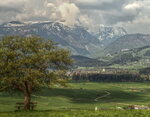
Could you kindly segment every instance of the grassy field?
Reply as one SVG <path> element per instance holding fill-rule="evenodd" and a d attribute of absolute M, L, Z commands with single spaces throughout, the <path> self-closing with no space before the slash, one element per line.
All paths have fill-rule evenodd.
<path fill-rule="evenodd" d="M 17 112 L 9 113 L 0 113 L 0 117 L 150 117 L 150 111 L 149 111 L 141 110 L 143 111 L 137 110 L 120 110 L 122 111 L 116 110 L 111 110 L 95 111 L 90 111 L 84 110 L 86 111 L 81 110 L 83 111 L 56 111 L 40 112 L 19 112 L 15 113 Z"/>
<path fill-rule="evenodd" d="M 44 88 L 38 93 L 32 95 L 32 97 L 33 101 L 37 101 L 38 103 L 36 110 L 59 110 L 78 109 L 84 110 L 87 109 L 94 110 L 95 107 L 105 109 L 115 109 L 119 107 L 122 107 L 127 106 L 133 104 L 142 105 L 146 105 L 150 104 L 150 83 L 69 83 L 70 87 L 66 88 L 56 88 L 52 89 Z M 15 103 L 18 102 L 22 102 L 24 97 L 18 94 L 14 94 L 10 95 L 6 93 L 0 93 L 0 111 L 3 112 L 10 111 L 14 111 L 15 109 Z"/>

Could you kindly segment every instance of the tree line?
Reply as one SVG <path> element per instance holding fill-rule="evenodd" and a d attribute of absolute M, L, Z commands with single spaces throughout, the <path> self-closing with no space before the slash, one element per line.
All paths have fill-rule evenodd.
<path fill-rule="evenodd" d="M 98 72 L 76 72 L 72 73 L 72 80 L 77 82 L 82 81 L 97 82 L 136 82 L 141 81 L 139 82 L 144 81 L 150 81 L 150 76 L 148 75 L 142 75 L 137 72 L 138 73 L 134 72 L 127 72 L 123 71 L 125 72 L 112 73 L 114 72 L 104 72 L 106 73 Z"/>

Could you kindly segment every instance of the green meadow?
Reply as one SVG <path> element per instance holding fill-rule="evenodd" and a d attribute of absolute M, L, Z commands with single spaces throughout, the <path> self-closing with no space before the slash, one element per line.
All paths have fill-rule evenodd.
<path fill-rule="evenodd" d="M 116 109 L 120 107 L 125 107 L 129 105 L 146 105 L 150 104 L 150 84 L 149 82 L 143 83 L 129 83 L 125 82 L 127 83 L 69 83 L 67 88 L 56 88 L 56 87 L 51 89 L 47 88 L 42 88 L 42 90 L 32 95 L 32 101 L 38 102 L 38 106 L 36 108 L 37 111 L 54 110 L 72 110 L 70 109 L 77 110 L 94 110 L 96 106 L 99 109 Z M 0 93 L 0 112 L 7 112 L 14 111 L 16 102 L 23 102 L 23 96 L 20 94 L 14 93 L 10 94 L 6 93 Z"/>
<path fill-rule="evenodd" d="M 95 111 L 89 111 L 85 110 L 79 111 L 73 111 L 70 110 L 66 111 L 50 111 L 46 112 L 48 111 L 42 112 L 14 112 L 4 113 L 0 113 L 0 117 L 150 117 L 150 111 L 142 110 L 143 111 L 139 110 L 111 110 Z"/>

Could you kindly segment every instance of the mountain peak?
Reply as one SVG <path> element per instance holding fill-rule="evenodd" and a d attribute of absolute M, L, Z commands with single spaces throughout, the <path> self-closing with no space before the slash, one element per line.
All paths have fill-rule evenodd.
<path fill-rule="evenodd" d="M 3 27 L 13 27 L 14 26 L 15 27 L 24 26 L 25 24 L 19 21 L 10 21 L 12 22 L 7 22 L 2 24 Z"/>
<path fill-rule="evenodd" d="M 19 21 L 12 21 L 8 23 L 15 24 L 25 24 Z"/>
<path fill-rule="evenodd" d="M 95 35 L 96 35 L 97 38 L 101 41 L 103 45 L 107 45 L 114 41 L 118 38 L 127 34 L 127 31 L 122 27 L 116 27 L 108 26 L 100 25 L 99 29 L 98 30 Z"/>

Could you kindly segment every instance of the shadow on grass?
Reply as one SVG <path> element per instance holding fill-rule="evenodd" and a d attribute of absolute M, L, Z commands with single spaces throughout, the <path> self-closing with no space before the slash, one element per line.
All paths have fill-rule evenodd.
<path fill-rule="evenodd" d="M 44 88 L 41 92 L 36 94 L 37 96 L 52 97 L 64 97 L 68 98 L 74 103 L 97 103 L 97 101 L 94 101 L 94 99 L 102 96 L 106 95 L 106 93 L 105 91 L 107 90 L 99 90 L 101 91 L 95 90 L 79 89 L 56 89 L 58 88 L 52 89 Z M 110 92 L 110 95 L 106 96 L 108 97 L 105 97 L 98 99 L 98 102 L 108 102 L 106 103 L 113 102 L 132 102 L 138 100 L 142 100 L 143 96 L 139 95 L 138 93 L 128 92 L 123 91 L 118 89 L 119 90 L 110 90 L 112 89 L 108 90 L 107 91 Z"/>

